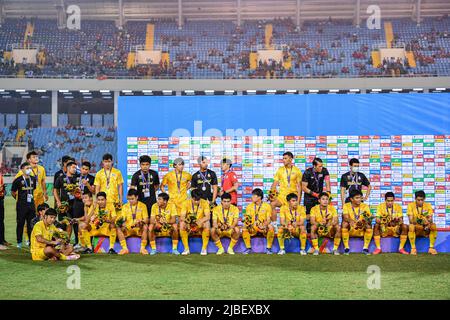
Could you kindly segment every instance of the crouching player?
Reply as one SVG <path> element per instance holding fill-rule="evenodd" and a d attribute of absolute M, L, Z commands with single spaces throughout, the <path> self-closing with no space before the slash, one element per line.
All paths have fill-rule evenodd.
<path fill-rule="evenodd" d="M 382 252 L 381 247 L 381 237 L 400 237 L 399 253 L 408 255 L 408 252 L 403 248 L 407 240 L 408 229 L 408 225 L 404 224 L 403 221 L 402 207 L 398 204 L 395 203 L 395 195 L 391 192 L 387 192 L 385 195 L 385 202 L 378 205 L 376 215 L 376 223 L 374 229 L 374 241 L 377 249 L 372 254 L 378 254 Z"/>
<path fill-rule="evenodd" d="M 344 254 L 348 255 L 350 251 L 349 244 L 349 237 L 364 237 L 364 241 L 363 254 L 370 255 L 368 248 L 373 235 L 372 222 L 373 217 L 367 204 L 362 203 L 363 195 L 360 190 L 352 190 L 350 193 L 350 202 L 345 204 L 343 208 L 342 235 L 342 239 L 345 247 Z"/>
<path fill-rule="evenodd" d="M 210 213 L 209 202 L 201 198 L 200 192 L 196 189 L 191 191 L 191 199 L 185 200 L 182 205 L 180 216 L 180 234 L 184 248 L 182 255 L 189 255 L 190 253 L 188 239 L 189 235 L 202 235 L 202 246 L 201 255 L 207 255 L 207 247 L 210 235 Z"/>
<path fill-rule="evenodd" d="M 239 217 L 239 209 L 235 206 L 231 204 L 231 195 L 227 193 L 223 193 L 221 197 L 221 204 L 215 207 L 213 211 L 213 226 L 211 230 L 211 236 L 214 242 L 218 248 L 217 255 L 220 255 L 224 253 L 224 249 L 222 244 L 220 238 L 225 237 L 230 237 L 230 243 L 226 253 L 231 254 L 235 254 L 233 249 L 235 245 L 238 241 L 240 233 L 239 227 L 237 225 Z"/>
<path fill-rule="evenodd" d="M 44 213 L 43 219 L 35 224 L 31 234 L 31 252 L 33 261 L 56 260 L 76 260 L 81 257 L 77 254 L 73 254 L 73 248 L 70 244 L 66 244 L 67 240 L 67 234 L 63 237 L 64 231 L 58 229 L 53 225 L 56 219 L 57 213 L 54 209 L 50 208 Z"/>
<path fill-rule="evenodd" d="M 272 207 L 267 203 L 263 202 L 264 193 L 261 189 L 257 188 L 252 191 L 252 202 L 246 208 L 246 213 L 244 217 L 244 225 L 242 231 L 242 235 L 246 248 L 243 254 L 248 254 L 252 252 L 251 247 L 251 237 L 259 235 L 266 237 L 267 243 L 266 254 L 272 254 L 272 247 L 274 236 L 274 229 L 271 223 L 272 213 Z"/>
<path fill-rule="evenodd" d="M 79 220 L 80 239 L 83 239 L 83 244 L 86 248 L 83 253 L 93 253 L 93 250 L 91 241 L 91 237 L 109 237 L 110 242 L 108 254 L 116 254 L 114 247 L 117 235 L 115 223 L 116 213 L 113 203 L 107 201 L 107 196 L 105 192 L 99 192 L 96 196 L 97 201 L 96 204 L 90 206 L 88 210 L 86 210 L 84 219 Z M 84 197 L 92 198 L 92 194 L 84 195 Z"/>
<path fill-rule="evenodd" d="M 280 248 L 279 255 L 285 255 L 285 240 L 294 237 L 299 238 L 301 246 L 300 254 L 305 255 L 307 254 L 305 250 L 306 246 L 307 233 L 306 228 L 306 214 L 305 207 L 299 204 L 298 199 L 298 195 L 294 193 L 291 193 L 286 196 L 287 204 L 280 207 L 280 223 L 281 225 L 278 229 L 278 234 L 277 236 Z"/>
<path fill-rule="evenodd" d="M 157 198 L 157 203 L 153 204 L 151 210 L 149 230 L 149 238 L 151 250 L 149 255 L 153 255 L 157 253 L 156 246 L 156 237 L 172 237 L 172 254 L 179 255 L 179 253 L 177 249 L 179 240 L 177 219 L 178 215 L 175 204 L 169 202 L 169 195 L 166 193 L 160 193 Z"/>
<path fill-rule="evenodd" d="M 146 249 L 148 232 L 148 213 L 146 205 L 138 200 L 139 192 L 135 189 L 130 189 L 127 194 L 127 199 L 128 203 L 122 207 L 121 215 L 116 220 L 116 224 L 117 236 L 123 249 L 119 253 L 119 255 L 124 255 L 129 253 L 126 241 L 126 238 L 136 236 L 141 238 L 141 242 L 140 253 L 144 255 L 149 254 Z"/>
<path fill-rule="evenodd" d="M 319 254 L 318 240 L 318 236 L 330 238 L 334 238 L 334 244 L 332 253 L 335 255 L 339 255 L 338 248 L 340 244 L 341 238 L 341 229 L 339 225 L 338 215 L 336 210 L 329 202 L 329 193 L 323 191 L 319 196 L 319 204 L 313 207 L 311 210 L 310 219 L 311 217 L 311 239 L 314 249 L 314 256 Z"/>
<path fill-rule="evenodd" d="M 437 230 L 436 225 L 433 221 L 433 209 L 430 203 L 425 202 L 426 195 L 423 190 L 420 190 L 415 193 L 415 201 L 409 204 L 407 208 L 407 213 L 410 221 L 408 235 L 411 247 L 411 252 L 409 253 L 416 256 L 417 252 L 415 242 L 417 236 L 422 237 L 429 237 L 429 248 L 428 253 L 434 255 L 438 254 L 434 246 L 437 236 Z"/>

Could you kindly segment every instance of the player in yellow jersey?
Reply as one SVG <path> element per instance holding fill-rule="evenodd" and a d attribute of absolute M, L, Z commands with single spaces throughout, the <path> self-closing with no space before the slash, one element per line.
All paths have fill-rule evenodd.
<path fill-rule="evenodd" d="M 288 194 L 293 193 L 297 193 L 299 203 L 301 203 L 302 195 L 302 189 L 301 184 L 302 178 L 302 174 L 299 168 L 298 168 L 293 165 L 293 161 L 294 155 L 290 152 L 285 152 L 283 155 L 283 166 L 278 169 L 274 177 L 274 181 L 271 187 L 271 193 L 277 193 L 277 188 L 279 185 L 279 195 L 275 198 L 271 198 L 271 205 L 272 209 L 271 218 L 272 221 L 276 221 L 276 208 L 284 205 L 288 205 L 286 198 Z"/>
<path fill-rule="evenodd" d="M 88 212 L 85 213 L 85 218 L 79 222 L 80 238 L 83 238 L 86 249 L 83 253 L 93 253 L 91 237 L 98 236 L 109 237 L 110 243 L 108 254 L 116 254 L 114 247 L 117 235 L 115 223 L 116 213 L 113 203 L 107 203 L 107 196 L 105 192 L 99 192 L 96 196 L 97 203 L 90 207 Z"/>
<path fill-rule="evenodd" d="M 210 211 L 209 202 L 201 198 L 201 193 L 197 190 L 192 190 L 190 199 L 184 201 L 181 207 L 180 216 L 180 234 L 184 248 L 182 255 L 190 255 L 188 240 L 189 235 L 197 235 L 201 234 L 202 238 L 202 246 L 201 255 L 207 255 L 207 247 L 210 235 Z"/>
<path fill-rule="evenodd" d="M 148 233 L 148 225 L 149 221 L 147 207 L 144 203 L 138 201 L 139 192 L 135 189 L 129 189 L 127 195 L 127 203 L 122 208 L 121 214 L 116 219 L 116 224 L 117 236 L 123 249 L 119 253 L 119 255 L 129 254 L 129 252 L 125 238 L 134 236 L 141 237 L 141 242 L 140 253 L 144 255 L 149 254 L 146 249 Z M 124 222 L 119 225 L 119 221 L 124 221 Z"/>
<path fill-rule="evenodd" d="M 152 205 L 150 218 L 149 233 L 149 238 L 151 250 L 149 254 L 153 255 L 157 253 L 156 246 L 156 237 L 172 237 L 172 254 L 179 255 L 178 249 L 177 251 L 179 239 L 177 219 L 178 215 L 177 210 L 174 204 L 169 202 L 170 198 L 167 193 L 160 193 L 157 198 L 157 202 Z"/>
<path fill-rule="evenodd" d="M 362 202 L 363 196 L 362 191 L 354 189 L 350 193 L 350 202 L 343 205 L 342 234 L 342 238 L 344 245 L 344 254 L 348 255 L 350 251 L 349 244 L 349 237 L 364 237 L 364 241 L 363 254 L 370 255 L 368 248 L 373 234 L 372 224 L 373 216 L 368 205 Z"/>
<path fill-rule="evenodd" d="M 314 255 L 319 255 L 318 237 L 321 236 L 321 237 L 334 238 L 333 255 L 339 255 L 338 248 L 340 244 L 341 240 L 341 228 L 339 225 L 338 214 L 336 209 L 329 203 L 330 197 L 328 192 L 323 192 L 319 194 L 319 204 L 313 207 L 310 212 L 311 230 L 311 239 L 314 249 Z"/>
<path fill-rule="evenodd" d="M 230 244 L 227 251 L 228 254 L 235 254 L 233 249 L 239 238 L 240 232 L 238 225 L 239 213 L 239 208 L 231 204 L 232 199 L 231 195 L 227 193 L 223 193 L 221 197 L 221 204 L 217 206 L 213 209 L 213 226 L 211 230 L 211 236 L 214 242 L 218 248 L 217 255 L 221 255 L 225 252 L 222 244 L 220 238 L 225 237 L 230 238 Z"/>
<path fill-rule="evenodd" d="M 381 237 L 400 237 L 399 253 L 404 254 L 410 254 L 403 248 L 407 240 L 408 230 L 408 225 L 403 223 L 403 214 L 401 205 L 395 203 L 395 196 L 393 192 L 387 192 L 385 195 L 385 202 L 378 205 L 376 215 L 376 223 L 374 227 L 374 241 L 377 249 L 372 254 L 378 254 L 382 252 L 381 247 Z"/>
<path fill-rule="evenodd" d="M 433 221 L 433 216 L 434 212 L 431 204 L 426 202 L 425 203 L 426 193 L 422 190 L 418 190 L 420 191 L 415 192 L 415 201 L 409 204 L 407 208 L 407 212 L 409 219 L 409 228 L 408 235 L 411 246 L 411 250 L 410 254 L 417 255 L 417 249 L 416 251 L 415 241 L 417 236 L 422 237 L 429 237 L 429 248 L 428 253 L 434 255 L 438 254 L 434 246 L 437 236 L 437 229 L 436 225 Z"/>
<path fill-rule="evenodd" d="M 104 154 L 102 160 L 103 168 L 96 173 L 94 182 L 96 194 L 102 191 L 106 193 L 107 197 L 107 202 L 113 204 L 117 207 L 121 206 L 123 202 L 122 195 L 123 197 L 123 184 L 124 182 L 122 174 L 119 170 L 113 167 L 113 158 L 111 154 Z"/>
<path fill-rule="evenodd" d="M 190 188 L 190 184 L 192 177 L 188 172 L 183 171 L 184 167 L 184 161 L 182 158 L 178 158 L 173 161 L 174 170 L 166 174 L 163 178 L 160 188 L 162 192 L 166 192 L 164 187 L 167 186 L 170 199 L 168 200 L 176 206 L 179 214 L 181 213 L 182 208 L 184 201 L 188 198 L 187 192 Z"/>
<path fill-rule="evenodd" d="M 280 226 L 278 229 L 278 235 L 277 235 L 280 248 L 279 255 L 285 255 L 285 240 L 294 237 L 299 238 L 301 246 L 300 254 L 305 255 L 307 254 L 305 250 L 306 246 L 307 233 L 306 228 L 306 214 L 305 207 L 299 204 L 298 199 L 298 195 L 295 193 L 289 193 L 286 198 L 288 205 L 283 205 L 280 210 Z"/>
<path fill-rule="evenodd" d="M 244 223 L 242 231 L 242 235 L 246 248 L 243 254 L 248 254 L 252 252 L 251 247 L 251 237 L 258 235 L 262 235 L 267 239 L 266 254 L 272 254 L 272 247 L 274 236 L 274 228 L 271 223 L 272 211 L 272 207 L 267 203 L 263 201 L 264 194 L 262 190 L 257 188 L 252 191 L 252 202 L 246 208 L 246 212 L 244 216 Z"/>
<path fill-rule="evenodd" d="M 36 223 L 31 234 L 31 253 L 33 261 L 56 260 L 76 260 L 81 257 L 77 254 L 73 254 L 73 246 L 64 244 L 65 240 L 58 237 L 59 230 L 54 226 L 57 214 L 53 208 L 49 208 L 44 214 L 44 216 L 42 220 Z"/>

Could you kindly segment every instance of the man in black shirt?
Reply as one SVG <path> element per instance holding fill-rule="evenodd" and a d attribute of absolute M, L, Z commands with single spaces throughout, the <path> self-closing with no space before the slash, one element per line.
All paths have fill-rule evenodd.
<path fill-rule="evenodd" d="M 155 191 L 159 188 L 160 183 L 159 179 L 158 172 L 150 169 L 151 163 L 151 158 L 147 155 L 142 155 L 139 159 L 141 169 L 134 173 L 131 180 L 131 184 L 130 188 L 133 188 L 137 190 L 139 194 L 138 196 L 138 200 L 146 204 L 149 216 L 150 216 L 152 207 L 156 202 L 156 195 Z"/>
<path fill-rule="evenodd" d="M 57 179 L 61 176 L 65 175 L 67 169 L 66 167 L 68 162 L 72 161 L 75 162 L 75 159 L 70 156 L 66 155 L 61 158 L 61 169 L 57 171 L 54 175 L 53 186 L 56 184 Z M 54 207 L 57 208 L 56 198 L 55 197 Z M 52 193 L 54 194 L 54 186 L 53 189 Z"/>
<path fill-rule="evenodd" d="M 27 224 L 28 239 L 31 239 L 31 234 L 32 230 L 31 226 L 31 222 L 35 215 L 35 206 L 33 197 L 33 193 L 37 182 L 35 177 L 29 175 L 33 172 L 30 163 L 25 162 L 20 165 L 23 175 L 15 179 L 12 184 L 11 191 L 12 196 L 16 199 L 17 225 L 16 231 L 17 241 L 17 247 L 22 249 L 22 240 L 25 221 Z"/>
<path fill-rule="evenodd" d="M 302 189 L 305 195 L 304 198 L 304 205 L 306 209 L 307 219 L 309 220 L 310 211 L 313 207 L 319 203 L 318 199 L 320 194 L 324 191 L 326 192 L 330 192 L 330 176 L 328 171 L 323 165 L 322 159 L 315 157 L 312 163 L 313 166 L 305 170 L 302 177 Z M 325 183 L 325 189 L 324 186 L 324 181 Z"/>
<path fill-rule="evenodd" d="M 49 206 L 47 203 L 44 203 L 37 206 L 37 212 L 35 216 L 32 220 L 31 223 L 31 227 L 34 228 L 34 225 L 38 222 L 42 220 L 45 213 L 50 207 Z"/>
<path fill-rule="evenodd" d="M 211 203 L 215 203 L 217 197 L 218 189 L 218 180 L 215 172 L 209 169 L 208 168 L 208 159 L 203 156 L 199 156 L 197 161 L 200 166 L 200 170 L 193 174 L 191 182 L 191 190 L 197 189 L 199 192 L 201 198 L 210 202 Z"/>
<path fill-rule="evenodd" d="M 346 199 L 346 191 L 349 194 L 354 190 L 362 191 L 362 186 L 367 186 L 367 191 L 364 197 L 363 201 L 367 201 L 369 197 L 371 189 L 370 181 L 368 179 L 363 173 L 359 172 L 359 160 L 355 158 L 352 158 L 349 163 L 350 167 L 350 171 L 342 175 L 340 182 L 340 186 L 342 206 L 344 205 L 344 203 L 350 202 L 350 198 L 348 195 Z"/>

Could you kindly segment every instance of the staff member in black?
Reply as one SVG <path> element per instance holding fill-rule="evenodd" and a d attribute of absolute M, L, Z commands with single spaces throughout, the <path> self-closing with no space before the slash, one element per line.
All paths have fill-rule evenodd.
<path fill-rule="evenodd" d="M 90 193 L 95 195 L 95 188 L 94 183 L 95 177 L 89 173 L 91 168 L 90 162 L 86 161 L 82 163 L 80 171 L 80 175 L 77 176 L 77 180 L 76 184 L 80 189 L 82 195 Z M 78 219 L 84 216 L 84 204 L 81 198 L 79 199 L 75 198 L 73 204 L 72 218 Z M 78 244 L 78 224 L 74 223 L 73 227 L 75 238 L 75 244 L 74 249 L 78 249 L 79 245 Z"/>
<path fill-rule="evenodd" d="M 11 193 L 14 199 L 16 199 L 17 225 L 16 231 L 17 241 L 17 247 L 22 249 L 22 240 L 25 221 L 27 224 L 28 239 L 31 239 L 31 234 L 32 230 L 31 226 L 31 222 L 35 215 L 35 206 L 33 196 L 34 189 L 36 188 L 36 178 L 29 175 L 33 172 L 30 163 L 25 162 L 20 165 L 23 175 L 15 179 L 12 184 Z"/>
<path fill-rule="evenodd" d="M 55 186 L 57 179 L 61 176 L 65 175 L 67 170 L 67 163 L 71 162 L 71 161 L 75 162 L 75 159 L 70 156 L 66 155 L 61 158 L 61 169 L 57 171 L 54 175 L 53 184 Z M 56 198 L 55 197 L 54 206 L 56 209 L 57 207 Z M 53 187 L 52 193 L 54 194 L 54 187 Z"/>
<path fill-rule="evenodd" d="M 58 214 L 58 220 L 60 221 L 66 217 L 73 219 L 73 211 L 75 200 L 75 196 L 67 191 L 67 185 L 72 184 L 77 185 L 79 182 L 79 177 L 76 173 L 77 166 L 75 162 L 71 161 L 66 164 L 66 173 L 58 178 L 54 186 L 54 196 L 57 204 L 57 208 L 61 206 L 62 202 L 68 202 L 69 206 L 69 210 L 64 214 Z M 71 225 L 69 223 L 66 230 L 70 237 L 72 229 Z"/>
<path fill-rule="evenodd" d="M 357 190 L 362 192 L 362 186 L 366 186 L 367 190 L 365 195 L 363 201 L 367 201 L 370 195 L 371 189 L 370 181 L 368 179 L 363 173 L 359 172 L 359 160 L 353 157 L 349 162 L 350 167 L 350 171 L 342 175 L 340 182 L 340 186 L 342 206 L 345 205 L 343 204 L 351 201 L 349 196 L 346 197 L 346 193 L 350 194 L 352 190 Z"/>
<path fill-rule="evenodd" d="M 216 204 L 216 200 L 218 192 L 218 181 L 216 173 L 208 168 L 208 159 L 203 156 L 198 156 L 197 161 L 200 166 L 200 170 L 193 174 L 191 182 L 191 190 L 197 190 L 201 198 L 202 199 L 206 200 L 210 203 L 210 207 L 214 207 Z M 212 211 L 210 220 L 212 224 L 212 222 Z"/>
<path fill-rule="evenodd" d="M 130 188 L 136 189 L 139 193 L 138 200 L 146 204 L 149 215 L 150 215 L 152 206 L 156 203 L 156 191 L 159 187 L 160 183 L 158 173 L 157 171 L 150 169 L 151 163 L 151 158 L 147 155 L 142 155 L 139 159 L 141 169 L 134 173 L 132 177 L 131 182 Z"/>

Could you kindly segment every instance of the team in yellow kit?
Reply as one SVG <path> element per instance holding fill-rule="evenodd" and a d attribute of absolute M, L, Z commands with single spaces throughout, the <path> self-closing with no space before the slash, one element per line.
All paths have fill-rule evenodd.
<path fill-rule="evenodd" d="M 247 206 L 240 227 L 239 208 L 231 203 L 231 194 L 223 193 L 221 197 L 221 203 L 212 209 L 207 201 L 202 198 L 198 190 L 189 191 L 191 175 L 184 171 L 184 162 L 180 157 L 174 160 L 174 169 L 165 176 L 161 184 L 161 190 L 168 191 L 159 194 L 149 213 L 146 204 L 139 201 L 139 192 L 131 188 L 127 194 L 127 203 L 122 205 L 123 178 L 121 172 L 112 166 L 112 156 L 108 154 L 103 156 L 103 169 L 98 171 L 95 177 L 95 201 L 90 191 L 82 195 L 86 215 L 69 223 L 79 223 L 79 235 L 82 246 L 86 248 L 85 253 L 93 253 L 91 237 L 109 237 L 110 242 L 109 254 L 115 254 L 114 245 L 117 237 L 121 245 L 120 256 L 129 253 L 126 241 L 127 237 L 141 237 L 140 254 L 148 254 L 146 247 L 149 241 L 152 256 L 157 253 L 156 237 L 170 237 L 172 241 L 172 254 L 179 255 L 178 249 L 179 237 L 181 237 L 184 249 L 182 255 L 190 254 L 189 237 L 201 235 L 202 241 L 201 255 L 206 255 L 210 236 L 218 249 L 217 254 L 234 254 L 234 248 L 241 235 L 246 249 L 243 254 L 252 253 L 251 238 L 257 236 L 266 238 L 266 254 L 271 254 L 276 231 L 280 249 L 277 254 L 285 255 L 285 242 L 297 237 L 300 242 L 300 255 L 306 255 L 306 244 L 308 235 L 306 209 L 301 204 L 301 171 L 292 164 L 293 154 L 287 151 L 283 156 L 283 166 L 277 170 L 271 190 L 270 204 L 264 201 L 264 191 L 258 188 L 252 190 L 252 202 Z M 403 220 L 402 207 L 396 203 L 394 194 L 390 192 L 385 193 L 385 201 L 377 206 L 376 215 L 372 214 L 369 206 L 363 202 L 362 191 L 352 190 L 349 197 L 350 202 L 343 204 L 342 224 L 340 224 L 337 210 L 331 205 L 329 192 L 323 192 L 318 195 L 319 204 L 313 207 L 310 212 L 311 231 L 309 235 L 315 255 L 319 254 L 319 237 L 334 239 L 333 254 L 338 255 L 338 248 L 342 239 L 345 256 L 350 252 L 349 237 L 362 237 L 364 241 L 363 253 L 369 255 L 369 245 L 373 236 L 376 249 L 373 254 L 381 253 L 381 237 L 400 237 L 399 253 L 408 254 L 404 247 L 409 238 L 411 246 L 411 254 L 416 256 L 415 237 L 430 237 L 429 254 L 438 254 L 434 246 L 437 235 L 436 225 L 433 221 L 434 212 L 431 204 L 425 202 L 426 194 L 422 191 L 415 192 L 415 201 L 409 204 L 407 210 L 409 226 Z M 41 220 L 31 236 L 33 260 L 60 259 L 77 259 L 70 244 L 56 239 L 53 234 L 62 235 L 52 222 L 52 210 L 49 215 Z M 37 164 L 38 158 L 36 153 L 30 152 L 27 157 L 32 165 L 34 174 L 42 191 L 34 194 L 38 201 L 45 202 L 45 169 Z M 230 238 L 230 243 L 226 251 L 221 240 L 224 236 Z M 277 232 L 274 227 L 279 206 L 280 222 Z M 278 187 L 280 193 L 274 194 Z"/>

